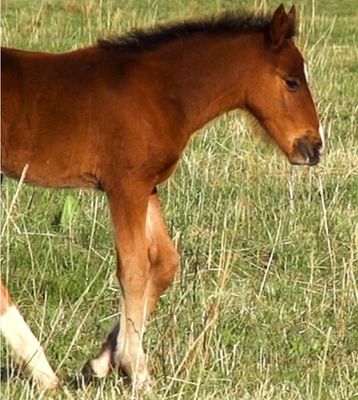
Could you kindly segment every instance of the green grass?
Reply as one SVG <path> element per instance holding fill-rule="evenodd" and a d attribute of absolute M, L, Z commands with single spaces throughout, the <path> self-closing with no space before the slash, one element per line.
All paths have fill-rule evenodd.
<path fill-rule="evenodd" d="M 148 328 L 145 343 L 155 384 L 152 399 L 358 399 L 358 240 L 357 27 L 356 1 L 302 1 L 295 1 L 301 13 L 299 42 L 310 65 L 312 84 L 326 131 L 327 151 L 317 168 L 291 167 L 283 157 L 253 134 L 241 113 L 232 113 L 208 125 L 191 142 L 174 177 L 160 189 L 164 212 L 171 234 L 182 254 L 181 270 L 171 288 L 164 294 Z M 58 368 L 63 385 L 55 399 L 111 399 L 132 396 L 116 374 L 83 390 L 72 389 L 71 381 L 91 354 L 96 353 L 110 328 L 118 318 L 118 288 L 114 277 L 115 263 L 106 199 L 102 194 L 88 191 L 54 191 L 23 186 L 11 207 L 19 183 L 5 179 L 2 188 L 2 274 L 27 321 L 43 342 L 52 365 Z M 203 1 L 181 0 L 80 1 L 68 0 L 51 1 L 7 0 L 2 5 L 3 45 L 48 51 L 64 51 L 92 43 L 99 37 L 121 32 L 135 26 L 149 26 L 172 19 L 205 15 L 237 7 L 237 1 L 213 0 Z M 1 399 L 38 399 L 44 396 L 27 380 L 15 374 L 5 375 L 0 394 Z M 280 1 L 241 1 L 242 6 L 272 10 Z M 13 364 L 6 345 L 2 343 L 1 365 L 10 371 Z"/>

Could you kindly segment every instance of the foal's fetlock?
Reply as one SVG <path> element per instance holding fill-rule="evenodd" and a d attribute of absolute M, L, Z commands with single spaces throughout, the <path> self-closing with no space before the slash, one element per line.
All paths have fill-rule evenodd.
<path fill-rule="evenodd" d="M 145 361 L 142 361 L 142 363 L 137 363 L 135 370 L 133 367 L 132 359 L 130 356 L 122 355 L 123 356 L 118 358 L 118 368 L 119 372 L 123 377 L 127 377 L 129 380 L 131 385 L 133 385 L 135 390 L 142 392 L 147 392 L 151 391 L 152 386 L 153 382 L 151 377 L 148 371 L 147 366 Z"/>
<path fill-rule="evenodd" d="M 82 370 L 82 374 L 83 383 L 86 385 L 92 381 L 97 378 L 103 378 L 107 376 L 113 369 L 110 358 L 108 355 L 102 353 L 101 355 L 96 358 L 87 361 Z"/>

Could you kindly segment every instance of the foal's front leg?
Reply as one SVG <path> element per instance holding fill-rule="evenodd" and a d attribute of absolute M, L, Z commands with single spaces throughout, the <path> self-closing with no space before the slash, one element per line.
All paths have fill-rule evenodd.
<path fill-rule="evenodd" d="M 120 329 L 116 326 L 109 335 L 100 355 L 89 363 L 90 372 L 100 377 L 107 374 L 111 366 L 121 368 L 132 380 L 134 386 L 139 389 L 145 388 L 150 382 L 150 377 L 147 368 L 145 356 L 142 346 L 142 341 L 147 313 L 147 289 L 149 278 L 148 242 L 145 229 L 148 198 L 137 193 L 131 195 L 112 193 L 109 197 L 111 215 L 115 230 L 115 239 L 118 263 L 117 274 L 123 295 Z"/>
<path fill-rule="evenodd" d="M 148 258 L 150 263 L 149 280 L 146 284 L 145 299 L 143 310 L 140 315 L 144 315 L 143 325 L 146 318 L 153 310 L 160 295 L 172 281 L 179 262 L 179 258 L 176 250 L 172 242 L 169 237 L 165 224 L 161 215 L 160 205 L 156 194 L 152 194 L 149 198 L 146 214 L 146 245 L 148 249 Z M 122 366 L 126 356 L 125 346 L 128 330 L 124 328 L 119 332 L 119 324 L 116 324 L 108 336 L 98 356 L 87 363 L 84 373 L 89 379 L 94 375 L 97 377 L 105 377 L 110 371 L 111 367 L 115 367 Z M 122 302 L 121 327 L 126 326 L 126 303 Z"/>

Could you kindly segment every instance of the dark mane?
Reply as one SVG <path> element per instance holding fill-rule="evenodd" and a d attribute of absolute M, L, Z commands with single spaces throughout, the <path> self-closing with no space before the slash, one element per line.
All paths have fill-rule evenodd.
<path fill-rule="evenodd" d="M 159 47 L 160 45 L 175 39 L 186 37 L 192 34 L 199 33 L 216 34 L 214 35 L 232 33 L 232 34 L 249 33 L 265 33 L 268 31 L 271 15 L 260 15 L 241 13 L 239 14 L 225 14 L 218 17 L 200 20 L 195 20 L 157 26 L 151 29 L 145 30 L 134 30 L 122 36 L 98 40 L 98 44 L 101 48 L 111 50 L 120 50 L 134 52 L 140 52 L 153 50 Z M 294 36 L 295 32 L 290 32 L 290 38 Z"/>

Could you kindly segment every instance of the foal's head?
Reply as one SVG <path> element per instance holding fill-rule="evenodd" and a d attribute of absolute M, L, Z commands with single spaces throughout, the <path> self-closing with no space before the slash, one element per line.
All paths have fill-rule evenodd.
<path fill-rule="evenodd" d="M 292 164 L 303 164 L 314 165 L 318 163 L 320 155 L 323 150 L 323 144 L 322 129 L 319 123 L 316 109 L 308 86 L 304 60 L 292 39 L 295 31 L 296 15 L 294 6 L 287 15 L 282 4 L 274 13 L 265 36 L 264 43 L 258 55 L 262 65 L 258 68 L 250 72 L 252 84 L 247 93 L 247 104 L 249 109 L 286 155 Z"/>

